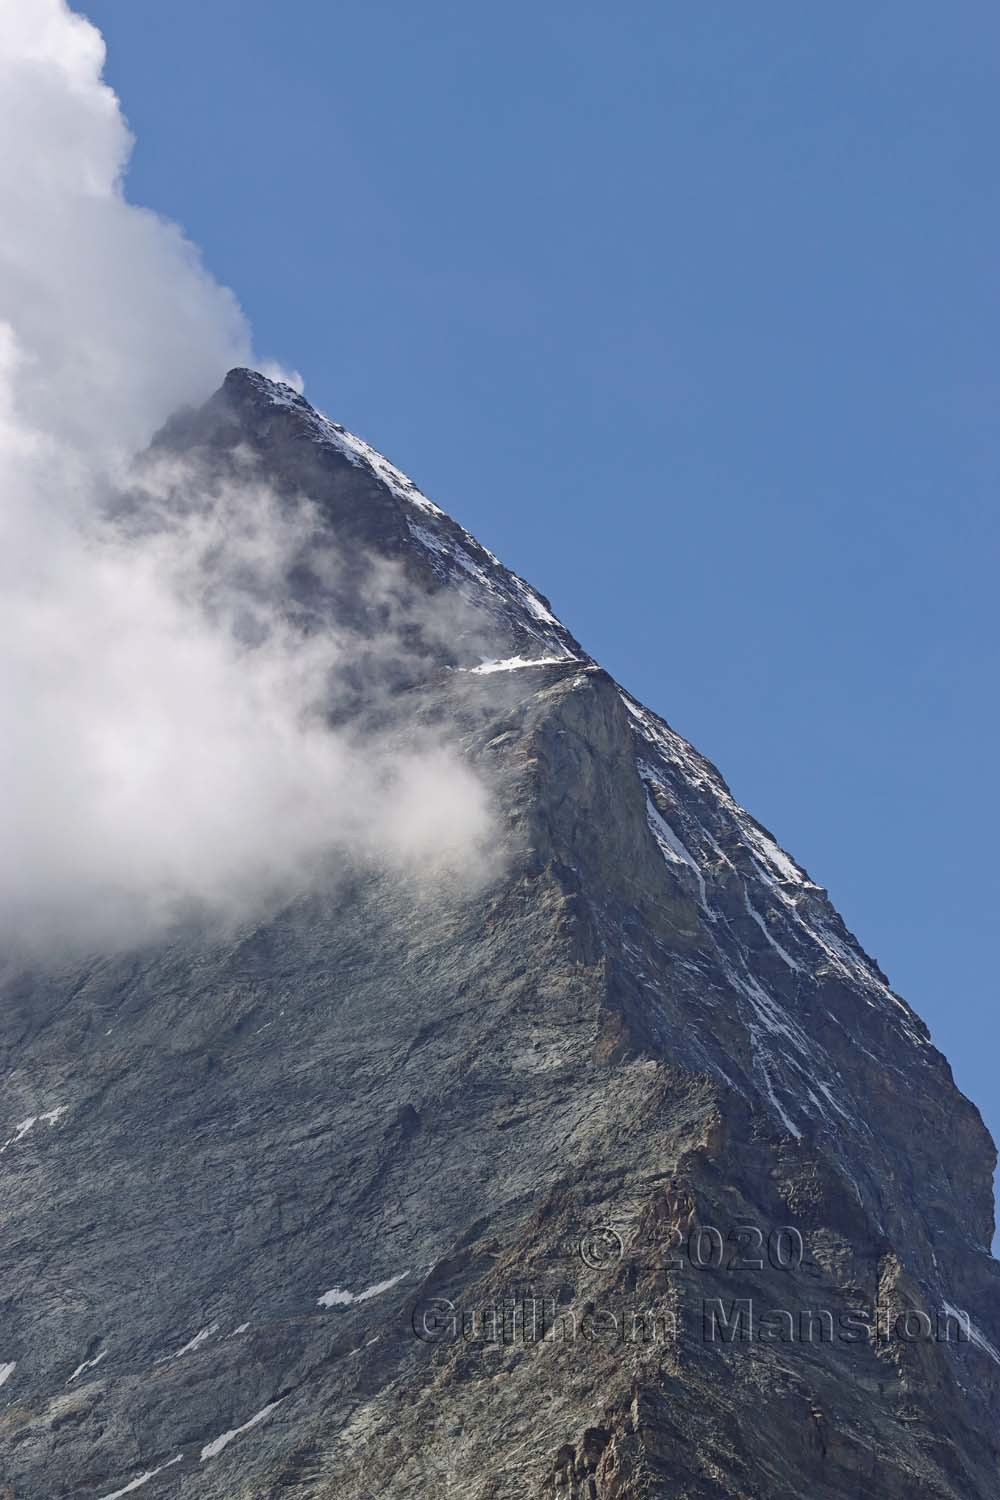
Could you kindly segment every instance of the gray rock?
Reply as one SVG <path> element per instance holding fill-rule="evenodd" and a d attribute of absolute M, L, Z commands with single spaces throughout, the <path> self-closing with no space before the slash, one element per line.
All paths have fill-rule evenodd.
<path fill-rule="evenodd" d="M 109 1497 L 497 1500 L 993 1500 L 999 1491 L 1000 1329 L 997 1262 L 992 1259 L 994 1144 L 922 1025 L 840 921 L 825 893 L 733 799 L 717 770 L 598 667 L 533 592 L 399 475 L 285 388 L 236 370 L 206 408 L 176 417 L 155 445 L 226 473 L 247 447 L 278 491 L 316 500 L 323 526 L 288 579 L 289 600 L 307 616 L 334 613 L 363 635 L 372 625 L 364 581 L 375 557 L 399 565 L 417 617 L 421 601 L 447 600 L 460 626 L 445 640 L 424 622 L 400 640 L 399 668 L 375 707 L 363 681 L 342 712 L 362 724 L 373 714 L 404 738 L 416 725 L 444 725 L 496 798 L 503 858 L 485 884 L 423 887 L 373 866 L 353 872 L 222 939 L 185 931 L 139 951 L 5 973 L 0 1035 L 3 1054 L 0 1495 L 12 1500 Z M 557 661 L 477 675 L 485 641 L 492 655 Z M 335 584 L 314 561 L 326 546 L 342 563 Z"/>

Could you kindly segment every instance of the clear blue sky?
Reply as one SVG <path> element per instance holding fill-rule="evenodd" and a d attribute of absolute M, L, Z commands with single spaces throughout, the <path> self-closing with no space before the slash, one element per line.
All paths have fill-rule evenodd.
<path fill-rule="evenodd" d="M 261 351 L 302 370 L 312 401 L 373 442 L 544 593 L 591 652 L 718 763 L 739 797 L 830 890 L 847 921 L 931 1026 L 963 1086 L 1000 1134 L 997 987 L 997 551 L 998 527 L 1000 11 L 988 0 L 730 4 L 640 0 L 618 11 L 585 1 L 495 6 L 390 0 L 178 0 L 156 7 L 130 0 L 81 0 L 109 40 L 109 73 L 139 139 L 129 195 L 179 220 L 250 313 Z"/>

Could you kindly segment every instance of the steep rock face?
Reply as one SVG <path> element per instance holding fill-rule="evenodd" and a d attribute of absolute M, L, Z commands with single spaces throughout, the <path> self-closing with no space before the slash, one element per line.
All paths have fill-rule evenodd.
<path fill-rule="evenodd" d="M 322 522 L 288 584 L 300 608 L 368 625 L 363 577 L 375 558 L 399 568 L 417 599 L 458 601 L 453 634 L 418 629 L 377 713 L 400 731 L 441 723 L 494 796 L 501 858 L 483 884 L 425 888 L 372 866 L 212 943 L 177 938 L 138 952 L 6 974 L 0 1024 L 3 1059 L 0 1492 L 19 1500 L 122 1495 L 224 1497 L 684 1500 L 992 1500 L 999 1490 L 1000 1310 L 992 1255 L 994 1146 L 921 1024 L 846 930 L 822 890 L 733 799 L 715 768 L 600 670 L 536 595 L 380 457 L 286 388 L 237 370 L 207 407 L 171 422 L 157 448 L 237 476 L 247 453 L 279 493 L 313 499 Z M 340 560 L 335 576 L 315 564 L 327 544 Z M 362 683 L 349 714 L 372 713 Z"/>

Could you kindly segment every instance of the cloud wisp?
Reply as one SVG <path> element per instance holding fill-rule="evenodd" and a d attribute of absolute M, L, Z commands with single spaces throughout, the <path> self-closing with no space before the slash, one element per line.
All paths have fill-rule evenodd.
<path fill-rule="evenodd" d="M 291 565 L 318 522 L 308 500 L 279 502 L 252 466 L 222 482 L 166 458 L 130 472 L 130 460 L 175 408 L 208 396 L 228 367 L 252 360 L 249 328 L 233 296 L 213 280 L 177 227 L 128 202 L 122 185 L 131 143 L 117 100 L 102 80 L 103 41 L 94 27 L 59 0 L 0 0 L 0 129 L 8 145 L 0 169 L 5 215 L 0 237 L 0 713 L 0 940 L 37 954 L 73 946 L 121 946 L 157 937 L 185 917 L 240 920 L 324 877 L 339 860 L 367 860 L 405 870 L 480 873 L 489 817 L 485 792 L 442 740 L 398 740 L 331 727 L 330 711 L 360 649 L 373 660 L 399 651 L 399 632 L 361 642 L 345 627 L 295 619 L 284 592 Z M 108 519 L 108 500 L 125 485 L 142 486 L 143 526 Z M 402 608 L 393 579 L 373 568 L 370 588 Z"/>

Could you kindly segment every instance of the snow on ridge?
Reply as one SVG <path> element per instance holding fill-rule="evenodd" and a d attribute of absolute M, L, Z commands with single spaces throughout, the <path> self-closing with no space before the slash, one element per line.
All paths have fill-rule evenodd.
<path fill-rule="evenodd" d="M 416 540 L 437 557 L 449 559 L 498 599 L 527 613 L 535 627 L 559 631 L 564 628 L 536 591 L 522 578 L 505 567 L 498 558 L 426 496 L 408 476 L 371 445 L 311 406 L 304 396 L 286 384 L 272 381 L 258 372 L 249 372 L 256 388 L 276 407 L 294 411 L 317 442 L 334 448 L 356 468 L 365 469 L 387 486 L 391 493 L 431 519 L 442 519 L 454 526 L 459 534 L 456 538 L 440 536 L 413 521 L 408 521 L 409 529 Z M 492 579 L 477 558 L 483 558 L 502 572 L 501 580 Z"/>
<path fill-rule="evenodd" d="M 557 628 L 561 628 L 558 620 L 543 603 L 537 592 L 518 575 L 511 573 L 511 577 L 515 588 L 530 613 L 540 622 Z"/>
<path fill-rule="evenodd" d="M 800 974 L 804 972 L 801 966 L 774 937 L 764 919 L 752 904 L 745 881 L 743 884 L 743 900 L 746 911 L 762 933 L 769 946 L 773 949 L 790 969 Z"/>
<path fill-rule="evenodd" d="M 409 1270 L 406 1270 L 382 1282 L 374 1284 L 357 1294 L 335 1287 L 321 1295 L 317 1304 L 322 1307 L 345 1306 L 362 1303 L 389 1290 L 409 1275 Z"/>
<path fill-rule="evenodd" d="M 700 895 L 700 904 L 711 922 L 716 920 L 708 905 L 705 881 L 700 868 L 686 847 L 674 832 L 670 825 L 656 806 L 648 790 L 646 790 L 646 810 L 647 822 L 667 863 L 683 865 L 692 871 L 697 881 Z"/>
<path fill-rule="evenodd" d="M 503 660 L 487 660 L 472 668 L 462 669 L 473 675 L 489 675 L 499 672 L 505 672 L 522 668 L 564 665 L 575 662 L 577 658 L 567 656 L 563 657 L 546 657 L 533 659 L 514 657 Z"/>
<path fill-rule="evenodd" d="M 411 519 L 407 524 L 411 535 L 434 557 L 456 564 L 485 590 L 507 606 L 526 611 L 533 622 L 533 633 L 537 634 L 538 625 L 559 631 L 564 629 L 561 623 L 543 603 L 538 595 L 525 581 L 505 567 L 496 556 L 482 545 L 462 527 L 458 526 L 461 539 L 441 536 Z M 491 577 L 473 553 L 479 553 L 500 571 L 500 579 Z"/>
<path fill-rule="evenodd" d="M 640 735 L 667 764 L 673 767 L 683 782 L 711 800 L 722 815 L 730 819 L 762 886 L 772 893 L 793 930 L 815 948 L 849 985 L 859 986 L 867 1003 L 874 1008 L 888 1001 L 898 1013 L 897 1019 L 903 1032 L 915 1046 L 927 1047 L 927 1040 L 914 1027 L 907 1006 L 895 995 L 875 964 L 851 935 L 834 929 L 840 924 L 835 914 L 826 910 L 825 894 L 761 826 L 735 799 L 714 767 L 675 732 L 622 690 L 621 698 Z M 776 942 L 747 897 L 748 914 L 757 922 L 768 941 L 791 967 L 799 967 L 789 953 Z M 708 828 L 696 819 L 706 841 L 731 865 Z"/>
<path fill-rule="evenodd" d="M 357 467 L 368 467 L 397 497 L 405 500 L 429 514 L 440 516 L 445 514 L 438 506 L 422 493 L 412 480 L 369 444 L 322 414 L 316 413 L 323 426 L 323 436 Z"/>
<path fill-rule="evenodd" d="M 800 909 L 799 896 L 821 890 L 769 834 L 734 798 L 717 770 L 679 735 L 623 690 L 621 698 L 632 719 L 656 751 L 699 791 L 710 796 L 723 814 L 728 814 L 762 884 L 772 890 L 793 928 L 818 949 L 849 983 L 860 985 L 870 1005 L 890 1000 L 904 1033 L 916 1046 L 928 1045 L 913 1025 L 906 1005 L 893 993 L 861 946 L 837 933 L 815 907 L 808 913 Z M 460 568 L 502 607 L 519 606 L 545 631 L 564 628 L 531 587 L 456 523 L 457 537 L 442 535 L 410 519 L 410 534 L 433 556 Z M 434 518 L 451 519 L 419 490 L 412 480 L 370 445 L 314 409 L 298 392 L 258 376 L 257 380 L 274 404 L 295 410 L 308 424 L 315 438 L 336 448 L 356 466 L 367 468 L 397 496 Z M 696 859 L 663 819 L 664 829 L 649 821 L 666 859 L 676 856 L 693 871 L 703 892 L 705 878 Z M 804 972 L 788 950 L 776 940 L 745 891 L 746 911 L 771 947 L 791 970 Z M 481 675 L 522 666 L 558 664 L 559 658 L 545 656 L 533 662 L 523 657 L 500 663 L 484 662 L 471 670 Z M 708 829 L 701 827 L 706 841 L 722 859 L 730 862 Z M 501 570 L 501 577 L 491 577 L 478 558 L 484 558 Z M 548 647 L 558 643 L 537 632 Z M 564 646 L 567 661 L 575 659 Z M 710 910 L 703 894 L 702 909 Z"/>
<path fill-rule="evenodd" d="M 132 1493 L 145 1485 L 168 1468 L 182 1461 L 183 1454 L 179 1454 L 174 1458 L 156 1468 L 143 1474 L 122 1488 L 110 1494 L 100 1497 L 100 1500 L 117 1500 L 126 1495 Z"/>
<path fill-rule="evenodd" d="M 425 527 L 409 520 L 408 525 L 410 533 L 423 547 L 434 555 L 458 564 L 462 569 L 479 584 L 492 592 L 494 587 L 492 582 L 484 570 L 461 544 L 447 541 Z"/>
<path fill-rule="evenodd" d="M 365 441 L 311 406 L 304 396 L 283 382 L 275 382 L 257 372 L 250 372 L 255 378 L 254 384 L 265 394 L 272 405 L 294 411 L 307 422 L 317 439 L 334 447 L 355 467 L 366 468 L 384 483 L 397 496 L 429 514 L 443 516 L 444 512 L 424 495 L 410 478 Z"/>
<path fill-rule="evenodd" d="M 945 1313 L 957 1320 L 968 1335 L 969 1341 L 992 1359 L 995 1363 L 1000 1364 L 1000 1352 L 985 1336 L 972 1321 L 968 1313 L 945 1300 L 942 1305 Z"/>
<path fill-rule="evenodd" d="M 773 885 L 776 877 L 786 883 L 819 890 L 795 862 L 734 798 L 717 770 L 684 739 L 622 690 L 621 698 L 628 713 L 639 726 L 646 737 L 667 761 L 677 766 L 687 781 L 702 791 L 708 790 L 718 802 L 733 818 L 744 841 L 750 844 L 754 853 L 771 867 L 773 874 L 761 872 L 762 878 Z"/>
<path fill-rule="evenodd" d="M 683 785 L 696 784 L 706 800 L 711 799 L 723 817 L 731 817 L 760 881 L 759 890 L 774 903 L 795 936 L 801 938 L 800 928 L 806 927 L 795 900 L 777 877 L 761 869 L 761 845 L 746 838 L 746 823 L 735 818 L 735 804 L 709 766 L 696 766 L 696 751 L 673 755 L 668 730 L 622 695 L 633 718 L 637 720 L 652 751 L 660 753 L 656 764 L 637 753 L 636 768 L 645 789 L 647 821 L 666 860 L 676 867 L 687 866 L 696 874 L 703 912 L 713 926 L 705 930 L 728 989 L 750 1005 L 744 1020 L 751 1046 L 753 1070 L 783 1130 L 798 1140 L 803 1133 L 790 1111 L 793 1104 L 819 1116 L 832 1131 L 842 1128 L 835 1117 L 862 1130 L 867 1129 L 837 1099 L 834 1086 L 839 1076 L 830 1061 L 800 1025 L 786 996 L 772 990 L 754 971 L 751 955 L 725 916 L 726 907 L 712 903 L 707 878 L 715 877 L 716 862 L 725 869 L 725 885 L 736 883 L 744 909 L 770 947 L 800 982 L 810 974 L 778 939 L 750 897 L 752 883 L 721 848 L 706 820 L 682 800 L 676 805 L 687 842 L 683 841 L 654 801 L 656 790 L 674 803 L 677 789 L 670 786 L 671 772 L 659 767 L 672 764 Z M 796 886 L 807 880 L 775 845 L 774 867 L 784 858 L 797 877 Z M 759 828 L 745 815 L 755 833 Z"/>
<path fill-rule="evenodd" d="M 745 1019 L 755 1070 L 774 1109 L 788 1133 L 801 1140 L 802 1133 L 777 1097 L 774 1074 L 777 1067 L 782 1071 L 782 1086 L 808 1111 L 807 1098 L 828 1127 L 835 1131 L 839 1128 L 827 1106 L 832 1107 L 843 1121 L 869 1134 L 868 1128 L 839 1103 L 831 1083 L 820 1080 L 819 1071 L 824 1069 L 832 1081 L 840 1076 L 825 1052 L 805 1031 L 782 999 L 776 998 L 752 971 L 745 948 L 737 941 L 736 959 L 742 972 L 738 972 L 720 941 L 717 931 L 710 935 L 718 963 L 730 989 L 749 1003 L 751 1015 Z M 818 1098 L 813 1086 L 824 1096 Z"/>
<path fill-rule="evenodd" d="M 204 1462 L 217 1456 L 235 1439 L 255 1427 L 268 1418 L 281 1403 L 283 1397 L 266 1406 L 238 1428 L 229 1430 L 207 1444 L 201 1449 L 200 1462 Z"/>

